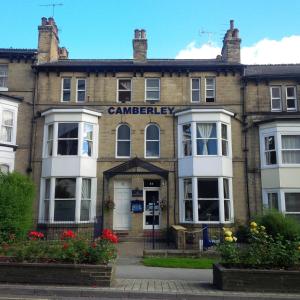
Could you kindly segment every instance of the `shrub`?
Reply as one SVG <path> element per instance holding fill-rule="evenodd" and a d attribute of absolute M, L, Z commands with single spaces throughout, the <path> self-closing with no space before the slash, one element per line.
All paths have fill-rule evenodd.
<path fill-rule="evenodd" d="M 93 241 L 91 241 L 80 235 L 75 235 L 74 231 L 68 230 L 63 232 L 60 240 L 52 241 L 47 241 L 43 239 L 42 233 L 36 232 L 30 232 L 28 241 L 4 246 L 2 243 L 2 252 L 4 255 L 11 256 L 18 262 L 55 262 L 84 264 L 106 264 L 114 260 L 117 256 L 117 252 L 115 244 L 117 242 L 117 238 L 110 230 L 106 229 L 103 232 L 102 236 Z"/>
<path fill-rule="evenodd" d="M 33 201 L 35 193 L 35 189 L 32 180 L 25 176 L 15 172 L 7 174 L 0 173 L 0 242 L 4 241 L 9 242 L 13 241 L 15 239 L 20 239 L 25 238 L 29 229 L 31 228 L 33 219 L 32 212 Z"/>
<path fill-rule="evenodd" d="M 284 238 L 284 239 L 293 241 L 294 240 L 299 240 L 300 238 L 300 224 L 294 219 L 279 212 L 275 211 L 268 211 L 267 213 L 263 215 L 256 218 L 258 223 L 266 227 L 266 232 L 270 235 L 274 237 L 276 237 L 278 234 Z"/>
<path fill-rule="evenodd" d="M 235 243 L 235 239 L 228 239 L 228 231 L 225 231 L 225 241 L 217 247 L 221 257 L 221 262 L 227 264 L 233 265 L 238 264 L 248 267 L 259 268 L 289 268 L 299 263 L 300 257 L 300 244 L 299 240 L 289 240 L 279 234 L 273 236 L 267 233 L 267 229 L 264 225 L 259 225 L 255 222 L 251 222 L 250 227 L 250 233 L 248 243 L 242 246 Z"/>

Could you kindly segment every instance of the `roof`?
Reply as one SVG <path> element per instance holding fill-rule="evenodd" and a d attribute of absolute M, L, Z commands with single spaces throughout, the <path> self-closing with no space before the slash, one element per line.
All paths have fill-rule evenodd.
<path fill-rule="evenodd" d="M 102 72 L 109 71 L 163 71 L 167 72 L 172 71 L 179 71 L 183 72 L 201 70 L 220 70 L 220 71 L 236 69 L 242 72 L 243 65 L 235 63 L 231 63 L 225 62 L 219 59 L 148 59 L 144 62 L 137 62 L 132 59 L 62 59 L 57 61 L 48 63 L 38 64 L 34 66 L 40 70 L 71 70 L 98 71 Z"/>
<path fill-rule="evenodd" d="M 26 59 L 35 57 L 37 53 L 37 49 L 32 49 L 14 48 L 0 48 L 0 58 L 10 58 L 10 59 L 14 58 L 21 59 L 19 58 L 24 58 Z"/>
<path fill-rule="evenodd" d="M 21 102 L 25 99 L 23 97 L 15 96 L 2 93 L 0 93 L 0 98 L 8 100 L 11 100 Z"/>
<path fill-rule="evenodd" d="M 295 77 L 299 77 L 300 75 L 300 64 L 277 64 L 275 65 L 249 65 L 245 66 L 245 70 L 244 75 L 245 78 L 282 78 Z"/>

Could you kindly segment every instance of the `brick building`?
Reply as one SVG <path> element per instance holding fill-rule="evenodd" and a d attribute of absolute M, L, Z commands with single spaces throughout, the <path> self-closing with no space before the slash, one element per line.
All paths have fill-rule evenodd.
<path fill-rule="evenodd" d="M 69 59 L 67 48 L 60 48 L 57 27 L 53 18 L 42 18 L 39 29 L 38 50 L 0 49 L 0 109 L 1 116 L 0 164 L 4 171 L 13 169 L 31 175 L 39 189 L 35 205 L 36 215 L 40 224 L 50 224 L 68 221 L 77 224 L 92 224 L 97 216 L 103 216 L 104 226 L 136 236 L 155 225 L 155 229 L 162 230 L 173 224 L 182 224 L 193 227 L 203 224 L 231 224 L 237 221 L 245 222 L 252 215 L 262 211 L 263 204 L 294 215 L 300 214 L 300 164 L 300 128 L 298 108 L 298 88 L 300 69 L 298 65 L 247 66 L 240 63 L 240 43 L 239 33 L 232 20 L 223 41 L 222 54 L 215 59 L 183 60 L 171 59 L 148 59 L 147 54 L 148 43 L 145 30 L 135 30 L 133 41 L 133 59 L 105 59 L 95 60 Z"/>

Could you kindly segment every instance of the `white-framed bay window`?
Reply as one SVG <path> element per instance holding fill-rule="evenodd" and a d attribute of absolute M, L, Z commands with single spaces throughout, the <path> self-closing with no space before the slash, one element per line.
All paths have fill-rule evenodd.
<path fill-rule="evenodd" d="M 95 129 L 95 125 L 87 122 L 53 122 L 55 123 L 45 124 L 45 130 L 44 157 L 69 156 L 82 156 L 93 157 L 94 147 Z"/>
<path fill-rule="evenodd" d="M 217 122 L 193 122 L 181 125 L 181 134 L 180 138 L 182 142 L 181 144 L 182 146 L 180 151 L 181 157 L 192 156 L 231 156 L 231 136 L 229 133 L 229 124 L 224 123 L 219 121 Z"/>
<path fill-rule="evenodd" d="M 222 223 L 228 223 L 233 222 L 233 212 L 232 189 L 232 178 L 222 177 L 191 177 L 187 178 L 180 178 L 180 188 L 181 206 L 180 214 L 181 222 L 186 223 L 213 223 L 217 224 Z"/>
<path fill-rule="evenodd" d="M 76 177 L 51 177 L 49 178 L 42 178 L 41 183 L 41 194 L 40 209 L 39 222 L 44 223 L 65 223 L 63 222 L 71 223 L 94 222 L 95 212 L 96 186 L 97 180 L 96 178 Z"/>
<path fill-rule="evenodd" d="M 265 209 L 278 210 L 286 215 L 296 219 L 300 223 L 300 188 L 280 188 L 278 189 L 263 189 L 263 205 Z"/>

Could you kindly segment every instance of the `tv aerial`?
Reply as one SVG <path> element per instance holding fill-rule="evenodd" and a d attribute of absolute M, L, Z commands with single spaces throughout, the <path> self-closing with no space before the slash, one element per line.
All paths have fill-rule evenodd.
<path fill-rule="evenodd" d="M 39 6 L 51 7 L 52 5 L 52 17 L 54 17 L 55 10 L 56 6 L 63 6 L 63 3 L 52 3 L 48 4 L 44 4 Z"/>

